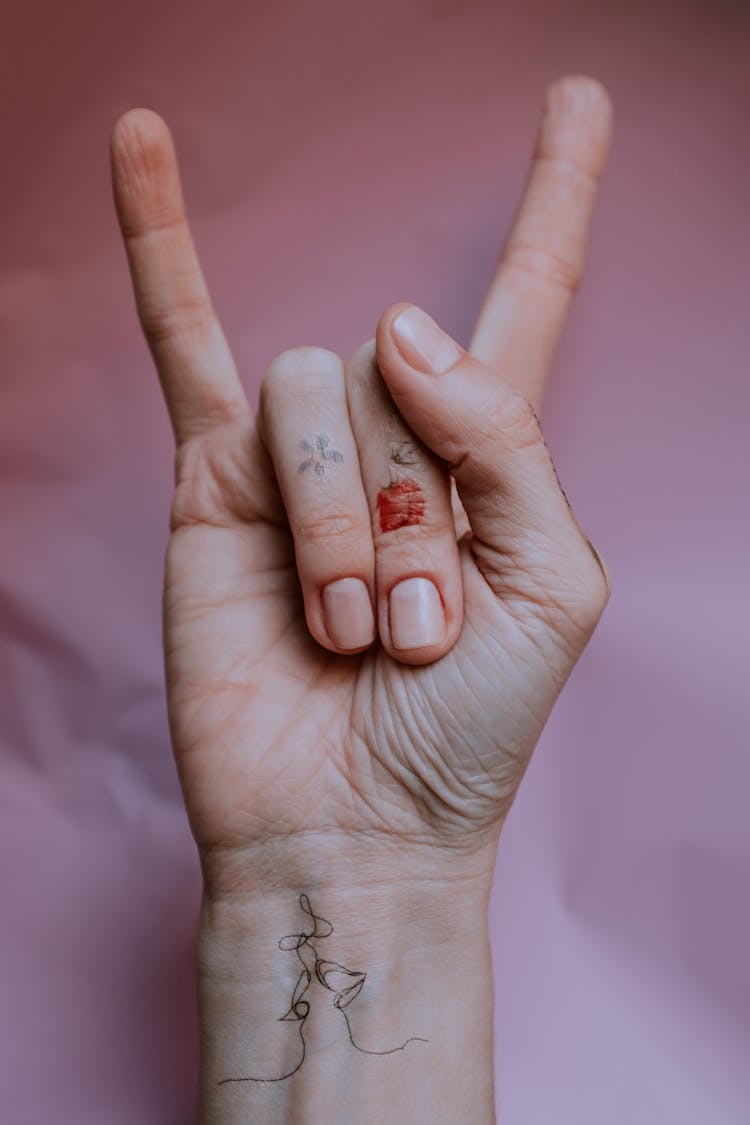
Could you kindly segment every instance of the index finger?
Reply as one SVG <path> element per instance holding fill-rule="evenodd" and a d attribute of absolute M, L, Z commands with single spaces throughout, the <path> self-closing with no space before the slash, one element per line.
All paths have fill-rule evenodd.
<path fill-rule="evenodd" d="M 177 444 L 220 424 L 251 412 L 226 340 L 211 303 L 187 221 L 173 140 L 166 124 L 154 111 L 139 108 L 128 111 L 115 122 L 110 141 L 112 183 L 115 205 L 127 255 L 139 320 L 158 372 Z"/>
<path fill-rule="evenodd" d="M 491 368 L 503 373 L 539 411 L 552 358 L 583 271 L 587 241 L 600 179 L 608 154 L 612 128 L 612 106 L 605 88 L 595 80 L 581 75 L 561 79 L 548 89 L 539 126 L 534 153 L 521 202 L 476 323 L 469 351 Z"/>

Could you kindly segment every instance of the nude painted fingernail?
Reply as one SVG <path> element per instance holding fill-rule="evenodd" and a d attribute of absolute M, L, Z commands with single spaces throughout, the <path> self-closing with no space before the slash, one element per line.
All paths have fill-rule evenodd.
<path fill-rule="evenodd" d="M 445 631 L 445 621 L 441 598 L 437 588 L 429 579 L 419 577 L 402 580 L 391 591 L 389 601 L 389 618 L 391 638 L 394 647 L 403 650 L 420 648 L 443 642 Z"/>
<path fill-rule="evenodd" d="M 406 362 L 411 366 L 424 373 L 442 373 L 450 369 L 461 357 L 461 348 L 422 310 L 416 306 L 410 306 L 398 315 L 392 323 L 391 330 L 394 341 Z"/>
<path fill-rule="evenodd" d="M 322 590 L 322 600 L 326 629 L 331 640 L 336 647 L 347 650 L 360 648 L 372 643 L 375 638 L 375 623 L 371 600 L 367 586 L 362 580 L 355 578 L 345 578 L 331 583 Z"/>

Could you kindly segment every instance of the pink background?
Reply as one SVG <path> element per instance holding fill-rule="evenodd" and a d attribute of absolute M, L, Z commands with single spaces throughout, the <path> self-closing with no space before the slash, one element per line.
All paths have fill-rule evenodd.
<path fill-rule="evenodd" d="M 0 645 L 1 1119 L 11 1125 L 180 1125 L 194 1121 L 196 1035 L 192 972 L 200 878 L 170 756 L 160 646 L 160 589 L 172 471 L 171 433 L 150 358 L 139 332 L 109 190 L 108 137 L 116 116 L 136 104 L 160 111 L 174 131 L 197 248 L 249 392 L 272 357 L 287 346 L 313 342 L 346 353 L 372 334 L 377 316 L 394 299 L 416 300 L 465 343 L 523 180 L 542 94 L 556 76 L 583 71 L 603 80 L 616 103 L 616 141 L 600 200 L 586 280 L 567 331 L 544 412 L 546 437 L 577 517 L 611 565 L 615 589 L 605 617 L 553 713 L 502 838 L 491 917 L 496 959 L 498 1104 L 503 1125 L 746 1125 L 750 1118 L 750 851 L 747 659 L 747 498 L 750 20 L 747 6 L 727 0 L 491 0 L 310 0 L 40 4 L 4 3 L 0 257 Z"/>

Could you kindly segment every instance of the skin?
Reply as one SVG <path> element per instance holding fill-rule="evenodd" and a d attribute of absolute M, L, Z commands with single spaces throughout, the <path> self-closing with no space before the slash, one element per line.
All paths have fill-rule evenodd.
<path fill-rule="evenodd" d="M 299 927 L 298 893 L 313 888 L 317 910 L 355 943 L 340 959 L 366 970 L 374 949 L 351 904 L 364 896 L 378 908 L 382 930 L 401 931 L 399 888 L 407 884 L 434 911 L 436 888 L 446 879 L 472 917 L 485 911 L 500 829 L 550 710 L 597 625 L 609 596 L 610 580 L 562 493 L 538 421 L 550 363 L 582 273 L 587 236 L 610 139 L 612 112 L 607 94 L 595 80 L 578 76 L 556 82 L 547 93 L 525 191 L 469 342 L 446 373 L 428 374 L 406 363 L 393 335 L 393 321 L 411 302 L 393 303 L 374 323 L 374 336 L 344 361 L 322 348 L 296 348 L 276 358 L 263 379 L 258 414 L 252 412 L 209 297 L 187 225 L 173 144 L 166 123 L 150 110 L 133 109 L 118 119 L 110 139 L 114 198 L 134 287 L 139 319 L 153 356 L 175 435 L 175 487 L 165 568 L 164 637 L 170 731 L 190 822 L 201 857 L 205 886 L 201 963 L 207 979 L 260 940 L 250 919 L 263 902 L 280 936 Z M 440 641 L 406 651 L 396 650 L 389 626 L 388 595 L 398 580 L 429 576 L 440 591 L 446 625 Z M 376 627 L 372 641 L 350 652 L 332 643 L 320 598 L 327 581 L 360 577 L 369 590 Z M 425 498 L 424 519 L 384 533 L 378 523 L 377 496 L 392 470 L 419 483 Z M 250 1035 L 235 999 L 205 985 L 203 1007 L 205 1089 L 242 1064 L 207 1045 L 206 1027 L 221 1021 Z M 490 1120 L 491 1085 L 480 1108 L 432 1106 L 420 1090 L 413 1120 Z M 340 457 L 300 472 L 313 437 L 321 432 Z M 299 1120 L 336 1120 L 306 1086 Z M 234 1111 L 204 1091 L 201 1120 L 229 1122 Z M 422 1034 L 419 1018 L 382 1033 L 385 1044 Z M 445 945 L 467 939 L 454 911 L 443 929 Z M 407 468 L 389 463 L 393 447 L 414 450 Z M 237 974 L 257 972 L 261 954 L 250 953 Z M 284 1064 L 268 1060 L 269 1073 L 285 1073 Z M 485 938 L 478 961 L 488 970 Z M 315 1029 L 305 1028 L 310 1053 Z M 439 1028 L 430 1045 L 440 1051 Z"/>

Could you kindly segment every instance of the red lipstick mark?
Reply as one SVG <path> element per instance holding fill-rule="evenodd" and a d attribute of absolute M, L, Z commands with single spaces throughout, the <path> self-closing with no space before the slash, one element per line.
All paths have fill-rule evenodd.
<path fill-rule="evenodd" d="M 414 480 L 407 478 L 392 483 L 378 493 L 377 504 L 381 531 L 386 532 L 402 527 L 419 524 L 424 516 L 425 508 L 425 499 L 420 485 Z"/>

